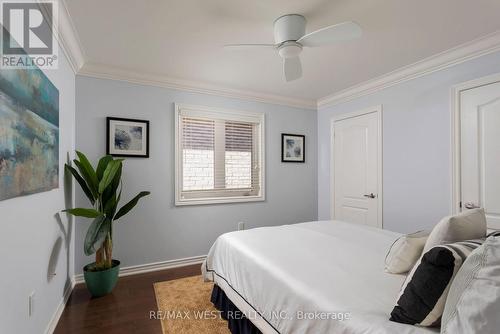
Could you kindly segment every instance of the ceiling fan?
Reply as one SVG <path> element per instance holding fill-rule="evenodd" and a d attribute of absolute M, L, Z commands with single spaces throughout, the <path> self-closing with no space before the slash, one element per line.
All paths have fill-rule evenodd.
<path fill-rule="evenodd" d="M 304 47 L 317 47 L 329 45 L 339 42 L 359 38 L 362 34 L 362 29 L 358 24 L 349 21 L 334 25 L 328 26 L 305 35 L 306 20 L 304 16 L 297 14 L 288 14 L 280 17 L 274 21 L 274 32 L 275 44 L 233 44 L 225 45 L 225 48 L 230 49 L 265 48 L 272 48 L 277 50 L 279 55 L 283 58 L 283 68 L 285 80 L 288 82 L 298 79 L 302 76 L 302 68 L 299 56 Z"/>

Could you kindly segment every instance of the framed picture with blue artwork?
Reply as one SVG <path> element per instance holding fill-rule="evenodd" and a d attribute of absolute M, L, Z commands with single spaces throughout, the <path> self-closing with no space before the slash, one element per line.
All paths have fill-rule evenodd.
<path fill-rule="evenodd" d="M 0 69 L 0 201 L 16 197 L 48 191 L 59 187 L 59 90 L 39 68 L 20 68 L 18 69 Z M 8 33 L 4 29 L 4 34 Z"/>
<path fill-rule="evenodd" d="M 281 137 L 282 141 L 281 150 L 281 156 L 282 154 L 281 161 L 284 162 L 290 162 L 305 163 L 305 135 L 289 134 L 282 133 Z"/>
<path fill-rule="evenodd" d="M 132 119 L 111 117 L 107 117 L 106 154 L 119 157 L 149 157 L 149 121 L 145 120 Z"/>

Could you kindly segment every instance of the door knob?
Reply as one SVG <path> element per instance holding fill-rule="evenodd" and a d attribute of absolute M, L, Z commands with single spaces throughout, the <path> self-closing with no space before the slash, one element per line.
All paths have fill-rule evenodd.
<path fill-rule="evenodd" d="M 371 198 L 372 198 L 372 199 L 376 197 L 373 193 L 369 193 L 371 194 L 365 194 L 364 197 Z"/>
<path fill-rule="evenodd" d="M 477 205 L 472 202 L 466 202 L 468 203 L 464 203 L 466 204 L 464 205 L 466 209 L 472 209 L 479 208 L 481 207 Z"/>

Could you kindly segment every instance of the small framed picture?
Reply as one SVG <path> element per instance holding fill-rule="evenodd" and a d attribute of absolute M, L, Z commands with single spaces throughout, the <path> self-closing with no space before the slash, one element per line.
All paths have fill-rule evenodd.
<path fill-rule="evenodd" d="M 130 119 L 110 117 L 106 117 L 107 125 L 107 143 L 106 154 L 121 157 L 149 157 L 149 121 L 145 120 Z"/>
<path fill-rule="evenodd" d="M 283 162 L 294 162 L 305 163 L 305 135 L 287 134 L 281 134 L 282 143 L 282 147 L 281 151 L 282 155 L 281 160 Z"/>

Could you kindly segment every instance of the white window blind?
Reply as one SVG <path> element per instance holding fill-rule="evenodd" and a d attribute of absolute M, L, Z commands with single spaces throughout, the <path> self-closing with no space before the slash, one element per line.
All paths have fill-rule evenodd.
<path fill-rule="evenodd" d="M 176 205 L 219 203 L 264 200 L 263 187 L 263 126 L 264 118 L 262 114 L 221 111 L 200 107 L 176 105 L 176 112 L 176 170 Z"/>

